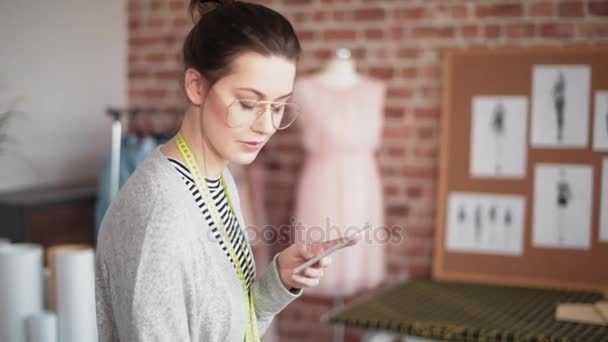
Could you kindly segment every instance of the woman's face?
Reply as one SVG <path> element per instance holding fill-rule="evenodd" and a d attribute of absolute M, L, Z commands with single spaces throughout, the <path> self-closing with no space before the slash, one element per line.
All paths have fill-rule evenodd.
<path fill-rule="evenodd" d="M 278 56 L 265 57 L 256 53 L 243 53 L 233 61 L 231 73 L 217 81 L 208 92 L 202 114 L 201 126 L 206 138 L 220 157 L 230 162 L 241 164 L 251 163 L 276 130 L 272 123 L 271 110 L 267 110 L 250 124 L 246 125 L 229 125 L 227 121 L 228 107 L 236 100 L 267 100 L 281 102 L 286 102 L 290 99 L 293 88 L 296 71 L 295 63 Z M 235 103 L 230 111 L 234 114 L 234 109 L 243 108 L 239 103 Z"/>

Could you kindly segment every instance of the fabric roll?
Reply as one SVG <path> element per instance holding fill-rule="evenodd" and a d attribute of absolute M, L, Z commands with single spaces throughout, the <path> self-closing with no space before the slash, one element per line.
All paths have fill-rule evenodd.
<path fill-rule="evenodd" d="M 34 244 L 16 243 L 6 247 L 0 248 L 0 341 L 13 342 L 26 342 L 26 319 L 31 315 L 39 313 L 43 310 L 43 284 L 43 253 L 42 246 Z"/>
<path fill-rule="evenodd" d="M 7 248 L 11 245 L 10 240 L 2 238 L 0 238 L 0 249 Z"/>
<path fill-rule="evenodd" d="M 51 312 L 46 311 L 31 316 L 27 318 L 26 326 L 27 332 L 27 342 L 57 342 L 57 316 Z"/>
<path fill-rule="evenodd" d="M 58 334 L 60 342 L 94 342 L 98 341 L 96 318 L 94 259 L 94 251 L 90 248 L 87 249 L 58 253 L 55 260 L 56 264 L 57 305 L 58 319 Z"/>
<path fill-rule="evenodd" d="M 58 245 L 47 248 L 46 253 L 46 259 L 48 267 L 48 278 L 46 283 L 47 289 L 46 295 L 47 299 L 46 304 L 47 302 L 46 308 L 51 311 L 57 311 L 57 300 L 56 277 L 56 256 L 63 253 L 69 253 L 91 249 L 91 246 L 83 244 L 68 244 L 64 245 Z"/>

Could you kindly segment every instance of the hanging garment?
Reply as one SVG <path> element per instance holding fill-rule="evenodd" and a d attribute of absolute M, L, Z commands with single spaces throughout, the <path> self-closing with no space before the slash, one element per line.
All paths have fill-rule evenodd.
<path fill-rule="evenodd" d="M 169 140 L 172 136 L 161 136 L 157 137 L 147 136 L 141 138 L 131 134 L 125 134 L 121 139 L 120 151 L 119 180 L 119 190 L 123 186 L 129 177 L 140 163 L 158 146 Z M 110 192 L 111 162 L 111 150 L 104 158 L 101 165 L 97 181 L 97 196 L 95 208 L 95 236 L 99 235 L 98 234 L 102 219 L 110 204 Z"/>
<path fill-rule="evenodd" d="M 294 100 L 301 108 L 299 123 L 307 156 L 297 188 L 295 216 L 297 223 L 296 232 L 304 232 L 301 236 L 310 241 L 327 240 L 343 237 L 369 223 L 374 228 L 362 234 L 359 244 L 341 250 L 332 255 L 332 265 L 327 269 L 318 286 L 306 290 L 304 295 L 328 297 L 347 296 L 362 290 L 376 288 L 385 278 L 385 261 L 386 233 L 380 234 L 384 224 L 382 192 L 378 169 L 374 153 L 380 144 L 386 87 L 378 80 L 365 76 L 352 86 L 341 88 L 328 86 L 314 76 L 298 79 L 294 88 Z"/>

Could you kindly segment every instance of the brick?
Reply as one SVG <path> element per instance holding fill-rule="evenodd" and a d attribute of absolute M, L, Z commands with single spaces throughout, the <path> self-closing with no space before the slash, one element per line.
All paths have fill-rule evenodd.
<path fill-rule="evenodd" d="M 420 56 L 420 50 L 415 48 L 399 48 L 396 53 L 397 57 L 407 59 L 414 59 Z"/>
<path fill-rule="evenodd" d="M 390 140 L 391 139 L 399 140 L 406 139 L 412 136 L 412 129 L 408 127 L 401 127 L 385 126 L 383 129 L 383 137 Z"/>
<path fill-rule="evenodd" d="M 518 3 L 508 3 L 506 4 L 478 4 L 476 7 L 476 16 L 480 18 L 495 17 L 518 17 L 523 15 L 523 9 L 522 4 Z"/>
<path fill-rule="evenodd" d="M 137 36 L 133 37 L 129 37 L 129 46 L 132 47 L 139 48 L 137 47 L 149 46 L 159 44 L 163 41 L 162 37 L 158 36 Z"/>
<path fill-rule="evenodd" d="M 418 107 L 414 109 L 414 115 L 415 119 L 420 120 L 424 120 L 431 119 L 435 120 L 439 118 L 440 116 L 440 109 L 436 107 Z"/>
<path fill-rule="evenodd" d="M 169 9 L 173 11 L 183 11 L 185 14 L 187 9 L 186 1 L 182 0 L 173 0 L 169 1 Z"/>
<path fill-rule="evenodd" d="M 315 58 L 323 60 L 328 59 L 334 55 L 334 53 L 332 50 L 326 49 L 318 49 L 320 50 L 316 50 L 314 53 Z"/>
<path fill-rule="evenodd" d="M 158 63 L 163 62 L 167 60 L 167 55 L 163 53 L 151 53 L 144 56 L 144 60 L 148 62 L 154 63 Z"/>
<path fill-rule="evenodd" d="M 394 158 L 403 158 L 406 154 L 405 148 L 402 146 L 389 146 L 391 147 L 387 147 L 387 150 L 389 157 Z"/>
<path fill-rule="evenodd" d="M 412 264 L 408 265 L 407 269 L 410 277 L 415 278 L 428 278 L 431 274 L 431 264 L 429 263 L 425 263 L 421 264 Z"/>
<path fill-rule="evenodd" d="M 140 20 L 136 19 L 131 19 L 130 21 L 129 19 L 128 26 L 130 31 L 134 31 L 142 27 L 142 24 Z"/>
<path fill-rule="evenodd" d="M 480 29 L 477 25 L 464 25 L 461 29 L 461 33 L 464 38 L 474 38 L 478 37 Z"/>
<path fill-rule="evenodd" d="M 385 80 L 389 80 L 394 76 L 395 72 L 394 68 L 390 67 L 370 67 L 368 73 L 373 77 L 379 78 Z"/>
<path fill-rule="evenodd" d="M 148 28 L 151 29 L 160 29 L 164 27 L 166 23 L 167 22 L 163 19 L 165 18 L 156 17 L 158 18 L 151 18 L 146 20 L 144 25 Z"/>
<path fill-rule="evenodd" d="M 608 0 L 590 0 L 588 3 L 588 11 L 590 15 L 595 16 L 608 16 Z"/>
<path fill-rule="evenodd" d="M 313 40 L 314 36 L 314 32 L 311 30 L 299 30 L 301 31 L 297 31 L 297 35 L 300 40 L 308 41 Z"/>
<path fill-rule="evenodd" d="M 354 30 L 340 29 L 328 29 L 323 32 L 323 38 L 327 40 L 354 40 L 356 36 L 356 32 Z"/>
<path fill-rule="evenodd" d="M 389 205 L 386 210 L 387 215 L 392 216 L 408 216 L 410 210 L 408 206 L 406 205 Z"/>
<path fill-rule="evenodd" d="M 417 69 L 413 67 L 405 67 L 400 70 L 400 76 L 405 79 L 412 79 L 416 78 L 417 74 Z"/>
<path fill-rule="evenodd" d="M 560 24 L 554 23 L 548 23 L 540 25 L 540 36 L 547 38 L 571 38 L 574 34 L 574 24 L 564 23 Z"/>
<path fill-rule="evenodd" d="M 495 25 L 491 24 L 493 25 L 486 25 L 484 29 L 484 34 L 485 38 L 496 38 L 500 37 L 502 31 L 502 27 L 499 25 Z"/>
<path fill-rule="evenodd" d="M 418 75 L 420 79 L 431 80 L 438 80 L 441 76 L 441 72 L 439 66 L 432 66 L 428 67 L 420 68 L 419 71 Z"/>
<path fill-rule="evenodd" d="M 542 0 L 544 1 L 538 1 L 530 3 L 528 9 L 528 15 L 531 17 L 550 17 L 554 15 L 554 5 L 552 1 Z"/>
<path fill-rule="evenodd" d="M 355 10 L 353 14 L 353 18 L 356 20 L 361 21 L 377 21 L 384 20 L 385 18 L 385 13 L 384 9 L 378 8 L 374 8 L 372 9 L 365 9 Z"/>
<path fill-rule="evenodd" d="M 365 29 L 364 35 L 366 39 L 375 40 L 380 40 L 384 38 L 384 31 L 380 29 L 367 29 L 366 31 Z"/>
<path fill-rule="evenodd" d="M 421 127 L 417 129 L 418 136 L 420 140 L 429 140 L 435 137 L 435 129 L 431 127 Z"/>
<path fill-rule="evenodd" d="M 457 5 L 454 5 L 450 6 L 449 10 L 449 14 L 450 12 L 452 18 L 457 19 L 464 19 L 468 18 L 468 8 L 466 4 L 461 4 Z"/>
<path fill-rule="evenodd" d="M 167 95 L 167 90 L 165 89 L 156 89 L 151 88 L 147 89 L 144 89 L 142 94 L 144 97 L 151 98 L 161 98 Z"/>
<path fill-rule="evenodd" d="M 396 87 L 389 87 L 387 90 L 387 97 L 392 98 L 411 98 L 414 92 L 412 88 Z"/>
<path fill-rule="evenodd" d="M 421 187 L 419 186 L 411 186 L 406 189 L 406 193 L 408 197 L 413 198 L 418 198 L 422 197 L 423 193 L 423 191 Z"/>
<path fill-rule="evenodd" d="M 177 17 L 179 18 L 175 18 L 172 23 L 173 28 L 179 29 L 189 27 L 194 24 L 192 22 L 192 21 L 184 17 Z"/>
<path fill-rule="evenodd" d="M 341 21 L 345 19 L 346 15 L 345 11 L 341 10 L 337 10 L 339 11 L 334 11 L 332 14 L 334 20 Z"/>
<path fill-rule="evenodd" d="M 384 112 L 385 116 L 385 117 L 395 119 L 402 119 L 405 115 L 405 111 L 403 108 L 393 107 L 388 107 L 390 108 L 386 108 Z"/>
<path fill-rule="evenodd" d="M 173 70 L 171 71 L 159 71 L 154 74 L 155 78 L 159 79 L 160 80 L 179 80 L 181 79 L 183 75 L 181 71 Z"/>
<path fill-rule="evenodd" d="M 375 54 L 376 58 L 380 60 L 384 60 L 388 59 L 389 55 L 389 52 L 387 48 L 381 48 L 377 49 Z"/>
<path fill-rule="evenodd" d="M 433 237 L 434 233 L 434 228 L 431 226 L 408 226 L 406 229 L 407 238 L 416 238 L 420 239 L 425 238 L 427 239 Z"/>
<path fill-rule="evenodd" d="M 608 38 L 608 23 L 582 23 L 578 25 L 578 31 L 580 36 L 586 38 Z"/>
<path fill-rule="evenodd" d="M 404 31 L 403 27 L 400 27 L 396 26 L 398 27 L 391 27 L 389 33 L 391 39 L 394 40 L 399 40 L 403 39 L 404 35 Z"/>
<path fill-rule="evenodd" d="M 563 1 L 565 2 L 560 2 L 558 8 L 558 12 L 559 16 L 564 17 L 580 17 L 584 16 L 584 10 L 582 1 Z"/>
<path fill-rule="evenodd" d="M 394 14 L 395 19 L 399 20 L 403 20 L 410 21 L 424 19 L 426 16 L 426 8 L 422 7 L 413 7 L 409 8 L 399 8 L 395 9 Z"/>
<path fill-rule="evenodd" d="M 315 11 L 312 16 L 312 19 L 317 22 L 320 22 L 325 20 L 327 15 L 328 14 L 324 11 Z"/>
<path fill-rule="evenodd" d="M 512 24 L 507 26 L 506 30 L 508 38 L 530 38 L 535 36 L 535 24 Z"/>
<path fill-rule="evenodd" d="M 453 38 L 455 30 L 454 27 L 444 27 L 428 26 L 426 27 L 418 27 L 413 29 L 413 38 Z"/>

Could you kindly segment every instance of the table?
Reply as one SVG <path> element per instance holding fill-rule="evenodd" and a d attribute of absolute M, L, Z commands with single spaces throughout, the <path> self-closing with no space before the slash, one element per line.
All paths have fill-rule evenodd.
<path fill-rule="evenodd" d="M 337 312 L 330 313 L 325 319 L 331 323 L 338 323 L 353 327 L 384 330 L 401 334 L 450 341 L 581 341 L 590 342 L 608 341 L 608 326 L 603 326 L 556 321 L 554 318 L 556 305 L 561 302 L 594 303 L 603 297 L 602 293 L 474 284 L 443 282 L 428 280 L 412 280 L 384 291 L 362 301 L 354 303 Z"/>

